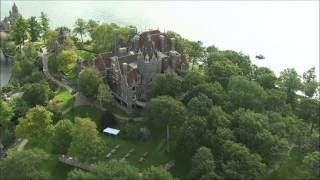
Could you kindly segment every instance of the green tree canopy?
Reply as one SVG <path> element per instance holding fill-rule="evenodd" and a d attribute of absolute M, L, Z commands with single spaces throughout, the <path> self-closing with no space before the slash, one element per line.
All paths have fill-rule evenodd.
<path fill-rule="evenodd" d="M 28 30 L 31 37 L 31 41 L 33 42 L 37 41 L 40 36 L 41 30 L 41 24 L 37 21 L 35 16 L 31 16 L 30 19 L 27 20 L 28 26 Z"/>
<path fill-rule="evenodd" d="M 168 147 L 167 151 L 169 151 L 169 126 L 175 124 L 180 121 L 180 122 L 184 120 L 186 112 L 184 105 L 179 101 L 172 98 L 173 97 L 165 96 L 159 96 L 155 98 L 152 98 L 147 107 L 146 112 L 146 117 L 149 121 L 157 123 L 160 126 L 166 126 L 167 130 L 167 143 Z"/>
<path fill-rule="evenodd" d="M 82 18 L 78 18 L 75 23 L 73 32 L 80 35 L 82 44 L 83 42 L 83 36 L 85 35 L 86 31 L 86 26 L 87 22 L 83 19 Z"/>
<path fill-rule="evenodd" d="M 13 116 L 13 110 L 11 106 L 7 103 L 3 101 L 0 98 L 0 125 L 6 126 L 10 121 Z"/>
<path fill-rule="evenodd" d="M 184 78 L 182 82 L 182 87 L 183 91 L 187 91 L 196 86 L 200 84 L 201 84 L 205 83 L 206 77 L 203 73 L 202 73 L 198 71 L 194 70 L 190 72 L 189 72 Z"/>
<path fill-rule="evenodd" d="M 30 141 L 39 145 L 42 145 L 46 143 L 52 132 L 53 126 L 52 116 L 53 114 L 45 109 L 43 106 L 36 106 L 36 107 L 29 109 L 27 113 L 26 112 L 26 116 L 19 119 L 19 123 L 16 127 L 16 132 L 17 136 L 28 139 Z"/>
<path fill-rule="evenodd" d="M 190 173 L 191 174 L 191 178 L 199 179 L 203 179 L 206 175 L 210 173 L 214 173 L 215 175 L 215 164 L 213 156 L 210 149 L 205 147 L 202 147 L 198 148 L 195 154 L 192 159 L 192 169 Z M 218 177 L 214 178 L 217 179 L 217 178 Z"/>
<path fill-rule="evenodd" d="M 100 83 L 104 83 L 102 79 L 101 74 L 94 68 L 85 68 L 85 69 L 81 71 L 79 78 L 79 91 L 82 93 L 86 96 L 90 98 L 96 99 L 98 92 Z"/>
<path fill-rule="evenodd" d="M 128 32 L 128 28 L 126 27 L 122 27 L 112 23 L 110 24 L 105 23 L 100 25 L 99 25 L 93 29 L 92 34 L 91 32 L 91 37 L 93 45 L 93 49 L 97 52 L 102 52 L 107 51 L 109 52 L 113 50 L 114 42 L 114 34 L 115 30 L 119 30 L 120 34 L 120 41 L 125 42 L 127 41 Z"/>
<path fill-rule="evenodd" d="M 270 89 L 275 87 L 275 85 L 277 78 L 274 73 L 273 71 L 268 68 L 264 67 L 258 67 L 254 72 L 254 80 L 258 83 L 264 88 L 266 89 Z"/>
<path fill-rule="evenodd" d="M 175 97 L 181 94 L 181 88 L 182 78 L 175 73 L 165 73 L 163 74 L 156 74 L 151 83 L 151 96 L 154 97 L 164 95 Z"/>
<path fill-rule="evenodd" d="M 191 99 L 188 103 L 188 108 L 189 112 L 191 115 L 202 116 L 207 116 L 210 110 L 210 109 L 213 105 L 213 104 L 212 100 L 208 98 L 209 97 L 203 94 L 201 94 Z"/>
<path fill-rule="evenodd" d="M 278 80 L 278 84 L 280 88 L 284 90 L 287 94 L 287 102 L 291 104 L 291 105 L 295 105 L 296 101 L 296 92 L 301 89 L 302 85 L 301 80 L 297 73 L 294 69 L 287 68 L 281 72 L 279 77 Z"/>
<path fill-rule="evenodd" d="M 142 172 L 142 180 L 173 180 L 176 178 L 173 178 L 171 174 L 163 168 L 161 167 L 156 167 L 152 166 L 146 169 Z"/>
<path fill-rule="evenodd" d="M 0 161 L 0 179 L 50 179 L 49 173 L 48 173 L 44 167 L 44 164 L 47 163 L 49 156 L 47 153 L 42 150 L 38 149 L 30 149 L 26 150 L 9 154 L 7 157 Z"/>
<path fill-rule="evenodd" d="M 210 81 L 213 82 L 218 81 L 223 87 L 227 87 L 229 80 L 232 76 L 235 76 L 240 74 L 240 70 L 238 66 L 231 61 L 229 60 L 225 60 L 227 61 L 215 61 L 208 65 L 206 69 L 206 72 Z"/>
<path fill-rule="evenodd" d="M 44 81 L 42 82 L 30 84 L 25 85 L 24 88 L 23 99 L 27 102 L 32 106 L 39 105 L 46 105 L 48 102 L 49 96 L 51 92 L 51 91 L 47 82 Z"/>
<path fill-rule="evenodd" d="M 61 120 L 57 123 L 55 125 L 53 129 L 53 133 L 51 137 L 50 136 L 50 141 L 51 151 L 54 153 L 64 153 L 66 154 L 71 142 L 72 138 L 72 131 L 73 125 L 71 121 L 67 119 L 63 119 L 65 120 Z"/>
<path fill-rule="evenodd" d="M 224 177 L 228 179 L 232 179 L 236 177 L 238 179 L 263 179 L 264 176 L 266 172 L 266 167 L 261 158 L 258 154 L 251 154 L 247 148 L 241 144 L 230 141 L 225 141 L 223 148 L 224 149 L 223 156 L 224 161 L 222 167 L 222 169 L 224 173 Z"/>
<path fill-rule="evenodd" d="M 228 90 L 231 103 L 234 108 L 238 108 L 241 107 L 254 110 L 256 111 L 260 111 L 264 109 L 264 103 L 267 97 L 267 95 L 263 88 L 258 84 L 252 81 L 247 80 L 245 77 L 240 76 L 236 76 L 232 78 L 231 79 L 228 86 Z"/>
<path fill-rule="evenodd" d="M 76 118 L 73 130 L 72 131 L 72 140 L 68 151 L 71 156 L 73 156 L 81 161 L 88 162 L 93 162 L 98 160 L 102 157 L 103 153 L 103 142 L 101 138 L 100 139 L 99 134 L 96 128 L 96 124 L 89 118 Z"/>
<path fill-rule="evenodd" d="M 76 69 L 75 67 L 77 56 L 77 54 L 75 50 L 63 50 L 58 54 L 57 59 L 58 63 L 58 67 L 57 68 L 58 72 L 62 72 L 64 74 L 75 74 Z"/>
<path fill-rule="evenodd" d="M 43 12 L 41 12 L 40 19 L 41 29 L 41 33 L 44 41 L 44 43 L 46 39 L 48 34 L 49 28 L 49 19 L 47 14 Z"/>
<path fill-rule="evenodd" d="M 16 44 L 20 46 L 20 50 L 22 48 L 22 44 L 23 46 L 25 41 L 28 37 L 28 24 L 26 20 L 22 17 L 18 17 L 14 22 L 12 26 L 12 30 L 11 33 L 14 40 Z"/>

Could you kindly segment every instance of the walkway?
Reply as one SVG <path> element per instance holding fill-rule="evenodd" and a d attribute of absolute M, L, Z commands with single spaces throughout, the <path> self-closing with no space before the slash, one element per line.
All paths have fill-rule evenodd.
<path fill-rule="evenodd" d="M 54 78 L 50 73 L 48 67 L 48 55 L 47 50 L 46 48 L 42 48 L 43 54 L 42 53 L 43 57 L 43 72 L 48 79 L 49 79 L 59 86 L 64 88 L 68 90 L 70 93 L 73 89 L 73 88 L 67 84 L 60 81 Z"/>
<path fill-rule="evenodd" d="M 23 150 L 25 146 L 28 142 L 28 140 L 27 139 L 23 139 L 18 145 L 17 143 L 17 151 L 19 152 Z"/>
<path fill-rule="evenodd" d="M 73 158 L 66 155 L 62 155 L 58 157 L 59 161 L 65 164 L 69 164 L 68 165 L 80 168 L 84 170 L 90 171 L 91 169 L 91 165 L 84 163 L 82 163 L 74 159 Z"/>

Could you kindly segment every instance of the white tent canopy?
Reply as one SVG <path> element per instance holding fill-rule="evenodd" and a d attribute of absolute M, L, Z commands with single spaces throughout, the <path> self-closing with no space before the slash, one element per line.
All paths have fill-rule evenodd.
<path fill-rule="evenodd" d="M 103 132 L 106 133 L 114 135 L 118 135 L 120 131 L 120 130 L 108 127 L 104 129 Z"/>

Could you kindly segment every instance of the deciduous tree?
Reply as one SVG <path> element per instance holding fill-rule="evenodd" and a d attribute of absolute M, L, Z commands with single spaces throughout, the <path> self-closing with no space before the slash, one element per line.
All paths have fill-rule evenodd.
<path fill-rule="evenodd" d="M 52 117 L 52 113 L 48 111 L 42 106 L 36 106 L 36 107 L 29 109 L 25 117 L 19 119 L 19 123 L 16 128 L 16 132 L 17 136 L 25 138 L 29 139 L 28 140 L 41 145 L 46 143 L 48 139 L 52 132 L 53 124 Z"/>
<path fill-rule="evenodd" d="M 152 121 L 159 124 L 160 125 L 166 126 L 167 132 L 167 151 L 169 151 L 169 127 L 174 124 L 180 121 L 180 122 L 184 120 L 185 116 L 185 108 L 183 104 L 179 101 L 176 100 L 171 97 L 167 96 L 159 96 L 157 97 L 152 99 L 149 103 L 147 108 L 146 113 L 148 120 Z"/>
<path fill-rule="evenodd" d="M 71 156 L 73 156 L 81 161 L 86 162 L 93 162 L 98 160 L 102 157 L 103 153 L 103 142 L 101 138 L 100 139 L 99 134 L 96 128 L 96 124 L 89 118 L 76 118 L 73 130 L 72 131 L 72 140 L 68 151 Z"/>

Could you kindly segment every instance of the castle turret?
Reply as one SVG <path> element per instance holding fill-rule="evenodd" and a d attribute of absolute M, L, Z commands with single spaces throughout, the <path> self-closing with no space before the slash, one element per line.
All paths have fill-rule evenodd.
<path fill-rule="evenodd" d="M 171 38 L 171 51 L 175 51 L 175 38 Z"/>
<path fill-rule="evenodd" d="M 165 37 L 162 35 L 160 35 L 160 51 L 163 53 L 165 50 Z"/>
<path fill-rule="evenodd" d="M 119 50 L 120 45 L 119 42 L 119 31 L 117 30 L 115 30 L 114 35 L 114 55 L 117 55 Z"/>
<path fill-rule="evenodd" d="M 124 77 L 126 77 L 128 70 L 127 63 L 122 63 L 122 73 Z"/>

